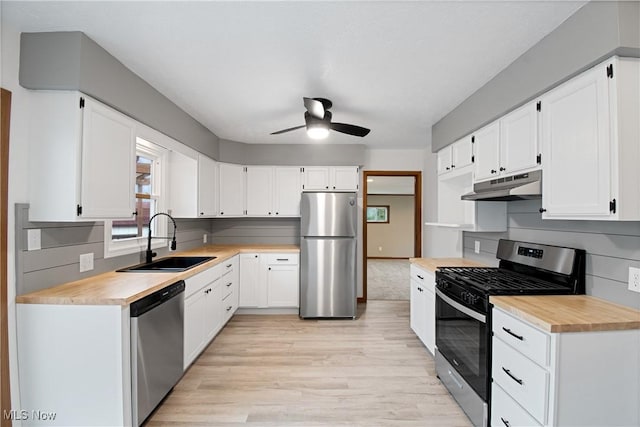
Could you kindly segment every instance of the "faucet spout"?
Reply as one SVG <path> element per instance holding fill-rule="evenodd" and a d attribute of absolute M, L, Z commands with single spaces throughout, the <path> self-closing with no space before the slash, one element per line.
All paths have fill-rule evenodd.
<path fill-rule="evenodd" d="M 162 215 L 166 216 L 172 220 L 174 228 L 173 231 L 173 235 L 171 245 L 171 250 L 175 250 L 177 246 L 176 241 L 176 230 L 177 228 L 175 220 L 172 216 L 167 213 L 162 212 L 158 212 L 151 217 L 148 224 L 148 236 L 147 249 L 145 253 L 145 263 L 151 263 L 153 257 L 158 254 L 151 250 L 151 242 L 152 238 L 151 225 L 153 219 L 157 216 Z"/>

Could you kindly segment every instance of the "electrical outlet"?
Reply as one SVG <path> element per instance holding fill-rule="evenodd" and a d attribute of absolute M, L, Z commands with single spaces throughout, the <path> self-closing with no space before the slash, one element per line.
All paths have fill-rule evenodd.
<path fill-rule="evenodd" d="M 79 270 L 80 272 L 84 272 L 89 271 L 94 269 L 94 253 L 88 253 L 86 254 L 81 254 L 79 257 Z"/>
<path fill-rule="evenodd" d="M 205 243 L 206 245 L 207 241 L 207 234 L 205 234 L 207 233 L 203 234 L 203 243 Z"/>
<path fill-rule="evenodd" d="M 41 248 L 41 229 L 27 229 L 27 251 L 40 250 Z"/>
<path fill-rule="evenodd" d="M 635 292 L 639 292 L 640 294 L 640 268 L 633 267 L 629 267 L 629 274 L 628 289 Z"/>
<path fill-rule="evenodd" d="M 474 243 L 474 252 L 477 254 L 481 253 L 480 252 L 480 241 L 477 241 L 477 239 Z"/>

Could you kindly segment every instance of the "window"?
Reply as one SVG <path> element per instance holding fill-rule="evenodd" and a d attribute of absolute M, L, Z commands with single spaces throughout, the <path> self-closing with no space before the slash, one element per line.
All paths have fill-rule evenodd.
<path fill-rule="evenodd" d="M 156 213 L 163 211 L 163 165 L 168 150 L 145 139 L 138 137 L 136 141 L 136 161 L 135 176 L 136 214 L 133 219 L 105 221 L 105 258 L 131 253 L 139 252 L 145 248 L 147 244 L 149 219 Z M 153 235 L 164 236 L 167 228 L 166 217 L 155 219 L 152 228 Z M 153 247 L 159 247 L 164 245 L 163 241 L 154 242 Z"/>
<path fill-rule="evenodd" d="M 389 223 L 389 206 L 367 206 L 367 223 Z"/>

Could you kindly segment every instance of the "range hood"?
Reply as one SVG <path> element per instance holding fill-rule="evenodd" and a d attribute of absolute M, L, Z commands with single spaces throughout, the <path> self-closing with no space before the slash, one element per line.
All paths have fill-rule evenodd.
<path fill-rule="evenodd" d="M 490 201 L 508 201 L 515 200 L 536 199 L 541 198 L 541 184 L 542 174 L 540 169 L 536 171 L 514 175 L 474 184 L 474 191 L 461 196 L 461 200 Z"/>

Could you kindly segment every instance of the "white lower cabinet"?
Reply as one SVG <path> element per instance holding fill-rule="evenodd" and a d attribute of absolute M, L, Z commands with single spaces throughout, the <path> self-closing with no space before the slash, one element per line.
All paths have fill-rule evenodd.
<path fill-rule="evenodd" d="M 237 300 L 238 296 L 237 288 L 238 280 L 238 257 L 236 256 L 207 270 L 197 274 L 185 280 L 186 286 L 184 308 L 184 368 L 186 369 L 217 334 L 236 311 L 238 306 Z"/>
<path fill-rule="evenodd" d="M 410 325 L 412 329 L 430 352 L 434 355 L 435 349 L 435 274 L 413 265 L 410 270 L 411 276 L 410 311 Z"/>
<path fill-rule="evenodd" d="M 491 426 L 587 426 L 640 425 L 638 406 L 640 399 L 640 370 L 638 359 L 640 352 L 640 332 L 636 330 L 623 330 L 550 333 L 539 328 L 494 306 L 492 313 L 492 371 Z"/>
<path fill-rule="evenodd" d="M 265 254 L 255 253 L 240 254 L 239 306 L 245 308 L 293 308 L 299 306 L 299 257 L 297 253 L 269 253 Z"/>

